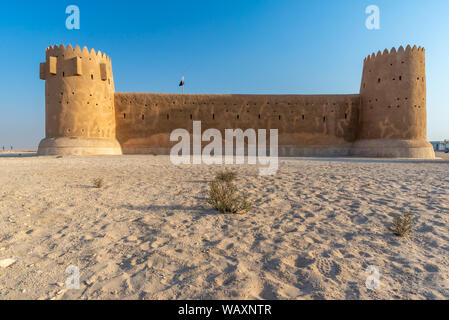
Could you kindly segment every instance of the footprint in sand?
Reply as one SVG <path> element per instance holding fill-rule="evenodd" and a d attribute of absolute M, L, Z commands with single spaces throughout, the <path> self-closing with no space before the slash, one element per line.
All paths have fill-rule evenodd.
<path fill-rule="evenodd" d="M 325 276 L 331 278 L 333 278 L 337 276 L 341 273 L 341 267 L 336 263 L 333 260 L 325 258 L 318 258 L 316 262 L 316 266 L 319 272 Z"/>
<path fill-rule="evenodd" d="M 439 272 L 439 267 L 433 264 L 429 264 L 431 263 L 424 265 L 424 269 L 428 272 L 435 273 L 435 272 Z"/>
<path fill-rule="evenodd" d="M 298 256 L 295 262 L 295 266 L 299 268 L 305 268 L 314 263 L 315 261 L 315 259 L 313 257 L 309 256 Z"/>
<path fill-rule="evenodd" d="M 214 279 L 217 285 L 221 287 L 226 286 L 228 286 L 235 282 L 237 279 L 235 274 L 231 273 L 229 274 L 222 274 L 215 277 Z"/>

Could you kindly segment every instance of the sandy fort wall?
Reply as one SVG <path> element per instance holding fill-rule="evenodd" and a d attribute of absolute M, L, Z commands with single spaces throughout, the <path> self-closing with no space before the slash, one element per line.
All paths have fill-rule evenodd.
<path fill-rule="evenodd" d="M 202 131 L 212 128 L 220 130 L 224 138 L 224 129 L 279 129 L 279 155 L 284 156 L 348 156 L 434 158 L 433 148 L 426 140 L 426 93 L 425 52 L 423 48 L 411 47 L 388 50 L 367 57 L 364 62 L 360 94 L 346 95 L 197 95 L 130 93 L 115 93 L 111 59 L 104 54 L 89 49 L 62 45 L 46 48 L 46 62 L 40 64 L 40 78 L 46 81 L 46 137 L 40 144 L 38 154 L 131 154 L 146 153 L 167 154 L 176 142 L 169 142 L 171 132 L 176 129 L 186 129 L 192 133 L 193 121 L 201 121 Z"/>
<path fill-rule="evenodd" d="M 360 97 L 356 95 L 197 95 L 161 94 L 116 93 L 115 98 L 117 133 L 117 138 L 122 146 L 124 153 L 167 153 L 176 142 L 170 142 L 170 134 L 174 129 L 182 128 L 192 132 L 193 128 L 193 121 L 201 121 L 202 131 L 212 128 L 220 130 L 223 138 L 225 129 L 279 129 L 279 152 L 283 155 L 349 155 L 351 146 L 356 138 L 356 128 L 358 124 L 358 111 L 360 107 Z"/>

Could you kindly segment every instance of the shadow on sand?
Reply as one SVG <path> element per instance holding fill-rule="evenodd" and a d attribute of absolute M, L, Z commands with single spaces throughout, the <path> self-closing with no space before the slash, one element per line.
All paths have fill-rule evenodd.
<path fill-rule="evenodd" d="M 129 205 L 123 205 L 119 208 L 130 210 L 141 211 L 181 211 L 197 213 L 203 215 L 217 214 L 217 211 L 212 208 L 210 208 L 199 206 L 193 207 L 189 206 L 175 205 L 150 205 L 146 206 L 144 205 L 140 206 L 136 206 L 128 204 Z"/>

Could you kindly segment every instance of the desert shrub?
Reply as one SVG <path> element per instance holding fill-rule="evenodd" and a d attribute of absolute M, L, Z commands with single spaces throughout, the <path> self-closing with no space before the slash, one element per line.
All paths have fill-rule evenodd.
<path fill-rule="evenodd" d="M 102 188 L 104 184 L 104 182 L 103 178 L 96 178 L 93 180 L 93 184 L 95 188 Z"/>
<path fill-rule="evenodd" d="M 222 181 L 217 179 L 210 184 L 208 203 L 220 212 L 227 214 L 243 214 L 247 212 L 251 209 L 251 204 L 248 200 L 246 195 L 239 194 L 237 187 L 231 182 Z"/>
<path fill-rule="evenodd" d="M 214 180 L 226 182 L 230 182 L 234 181 L 237 177 L 237 173 L 233 171 L 229 171 L 227 170 L 217 173 L 217 174 Z"/>
<path fill-rule="evenodd" d="M 413 224 L 414 218 L 412 214 L 408 213 L 405 213 L 401 214 L 397 214 L 393 222 L 393 226 L 388 229 L 395 235 L 399 237 L 404 237 L 412 233 L 413 229 Z"/>

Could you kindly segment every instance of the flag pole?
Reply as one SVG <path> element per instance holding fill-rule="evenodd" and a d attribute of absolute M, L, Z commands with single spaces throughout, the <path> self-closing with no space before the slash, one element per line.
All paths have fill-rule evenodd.
<path fill-rule="evenodd" d="M 184 94 L 184 86 L 185 84 L 184 79 L 184 75 L 183 75 L 181 80 L 180 85 L 182 88 L 182 94 Z"/>

